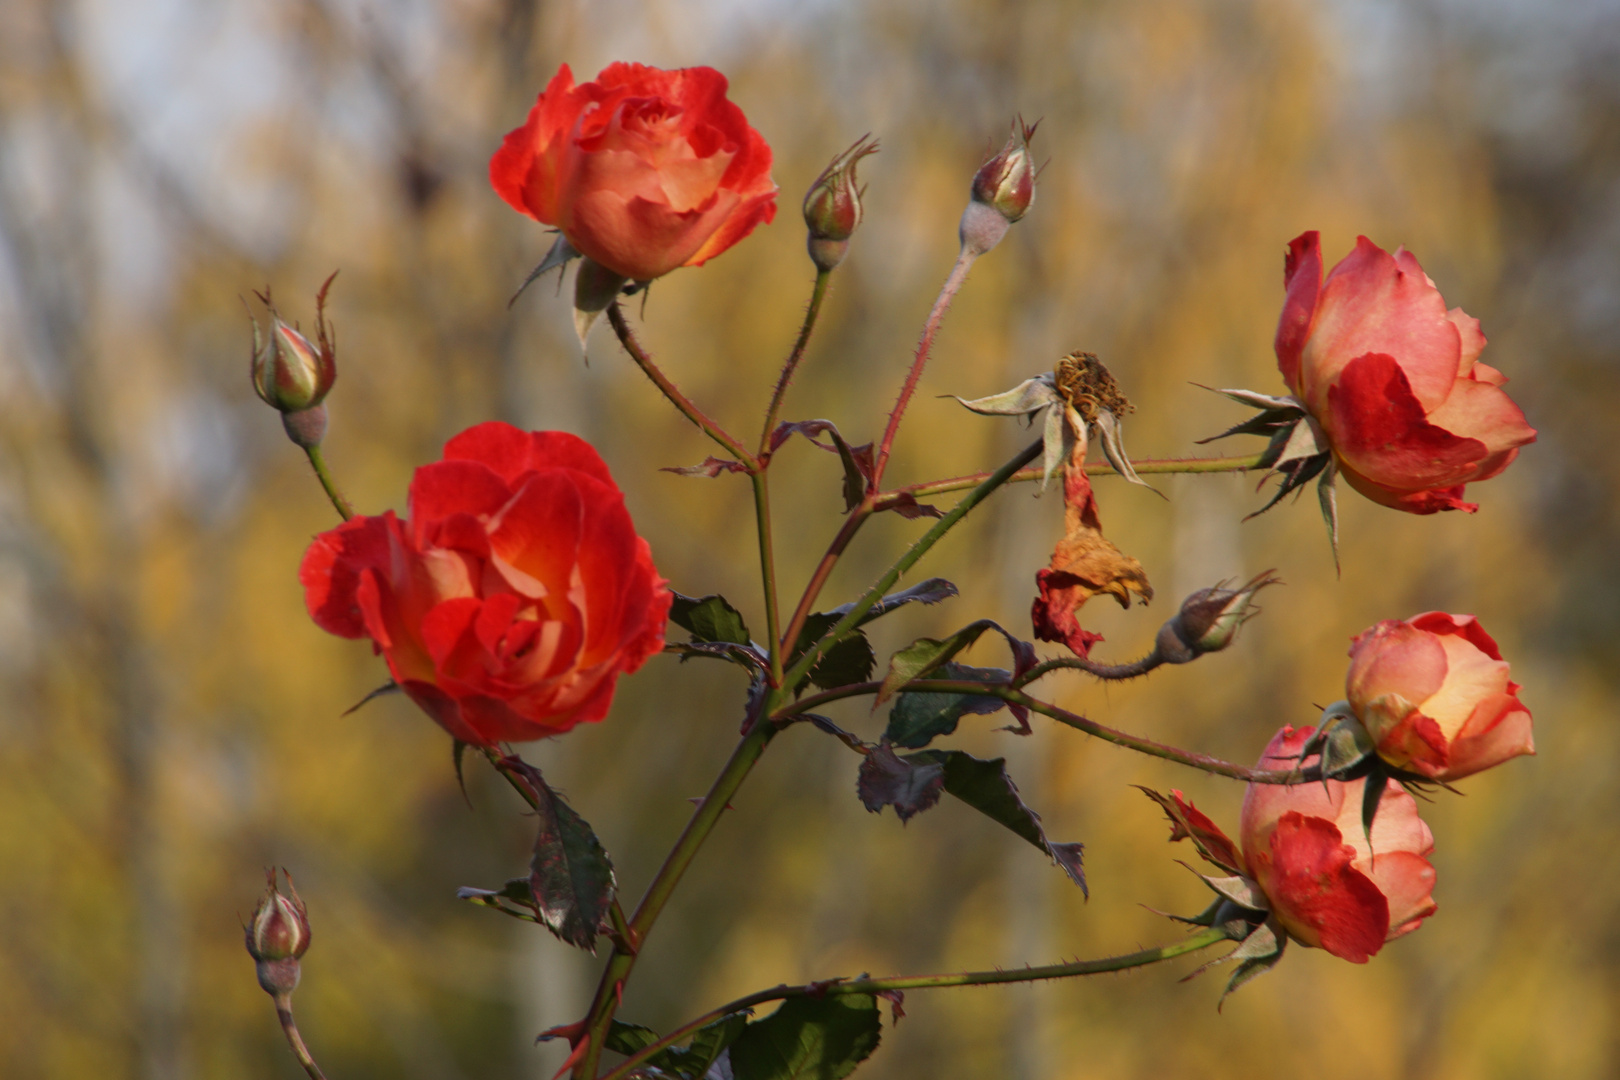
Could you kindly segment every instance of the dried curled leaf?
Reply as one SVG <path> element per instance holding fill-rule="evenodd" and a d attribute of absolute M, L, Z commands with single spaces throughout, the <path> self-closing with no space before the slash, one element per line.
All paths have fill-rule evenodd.
<path fill-rule="evenodd" d="M 1082 658 L 1088 655 L 1090 646 L 1102 637 L 1080 627 L 1077 612 L 1093 595 L 1110 594 L 1124 607 L 1130 606 L 1130 593 L 1136 592 L 1146 604 L 1154 594 L 1141 563 L 1117 549 L 1102 533 L 1095 497 L 1083 465 L 1085 443 L 1080 439 L 1066 464 L 1064 484 L 1065 534 L 1055 548 L 1050 566 L 1037 572 L 1038 596 L 1031 611 L 1036 638 L 1046 641 L 1061 642 Z"/>

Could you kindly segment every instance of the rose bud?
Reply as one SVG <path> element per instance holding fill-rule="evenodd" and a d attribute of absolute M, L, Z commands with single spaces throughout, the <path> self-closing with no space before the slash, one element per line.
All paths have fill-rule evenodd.
<path fill-rule="evenodd" d="M 1369 837 L 1361 822 L 1366 779 L 1346 782 L 1332 780 L 1285 785 L 1250 783 L 1242 806 L 1240 834 L 1245 867 L 1268 899 L 1272 913 L 1295 940 L 1359 964 L 1378 952 L 1384 943 L 1414 930 L 1437 909 L 1431 895 L 1435 876 L 1427 857 L 1433 850 L 1433 835 L 1418 815 L 1416 801 L 1396 781 L 1380 779 L 1386 786 Z M 1273 739 L 1257 764 L 1261 768 L 1308 767 L 1314 760 L 1299 757 L 1315 729 L 1285 727 Z"/>
<path fill-rule="evenodd" d="M 970 202 L 962 217 L 959 231 L 962 247 L 976 255 L 987 253 L 1001 240 L 1010 224 L 1019 220 L 1028 210 L 1034 200 L 1036 171 L 1028 144 L 1039 123 L 1025 126 L 1020 118 L 1013 122 L 1011 135 L 1002 150 L 983 164 L 973 178 Z"/>
<path fill-rule="evenodd" d="M 1383 621 L 1353 639 L 1346 681 L 1348 705 L 1368 731 L 1380 756 L 1393 767 L 1442 782 L 1460 779 L 1519 755 L 1534 754 L 1531 714 L 1516 696 L 1521 687 L 1509 680 L 1509 664 L 1504 661 L 1495 642 L 1472 616 L 1430 612 L 1406 621 Z"/>
<path fill-rule="evenodd" d="M 1537 434 L 1502 388 L 1506 377 L 1478 360 L 1486 343 L 1477 321 L 1458 308 L 1447 310 L 1443 297 L 1413 256 L 1403 248 L 1390 255 L 1365 238 L 1323 279 L 1319 235 L 1311 230 L 1292 241 L 1285 268 L 1286 299 L 1274 341 L 1280 369 L 1293 394 L 1318 422 L 1348 483 L 1372 501 L 1413 513 L 1478 509 L 1462 500 L 1465 484 L 1497 476 Z"/>
<path fill-rule="evenodd" d="M 727 78 L 710 67 L 668 71 L 637 64 L 613 63 L 588 82 L 576 86 L 565 64 L 538 98 L 525 124 L 509 133 L 489 163 L 493 188 L 513 209 L 560 230 L 573 250 L 623 278 L 645 282 L 683 266 L 702 265 L 774 218 L 776 187 L 770 178 L 771 148 L 727 96 Z"/>
<path fill-rule="evenodd" d="M 847 252 L 848 241 L 860 224 L 863 216 L 862 196 L 864 189 L 858 186 L 856 171 L 859 160 L 879 150 L 876 140 L 868 142 L 869 136 L 863 136 L 859 141 L 835 158 L 810 187 L 803 204 L 803 213 L 808 231 L 808 250 L 819 271 L 830 271 L 840 263 Z"/>
<path fill-rule="evenodd" d="M 1254 594 L 1266 586 L 1281 583 L 1269 569 L 1237 589 L 1227 589 L 1220 585 L 1200 590 L 1187 597 L 1176 616 L 1161 626 L 1156 643 L 1157 652 L 1169 663 L 1186 663 L 1205 653 L 1224 650 L 1234 639 L 1240 626 L 1259 611 L 1251 605 Z"/>
<path fill-rule="evenodd" d="M 278 892 L 276 872 L 272 867 L 267 873 L 268 887 L 250 923 L 245 929 L 246 947 L 257 964 L 259 982 L 266 992 L 278 996 L 289 994 L 296 988 L 300 977 L 299 960 L 309 947 L 311 934 L 305 907 L 298 895 L 290 875 L 283 869 L 290 896 Z"/>
<path fill-rule="evenodd" d="M 338 636 L 372 639 L 400 688 L 456 739 L 478 746 L 542 738 L 606 716 L 619 674 L 633 672 L 661 648 L 672 595 L 653 566 L 648 543 L 639 537 L 606 465 L 587 442 L 563 432 L 526 432 L 492 421 L 475 426 L 448 441 L 441 461 L 417 468 L 410 488 L 408 521 L 393 515 L 357 516 L 313 541 L 299 569 L 309 611 L 316 624 Z"/>

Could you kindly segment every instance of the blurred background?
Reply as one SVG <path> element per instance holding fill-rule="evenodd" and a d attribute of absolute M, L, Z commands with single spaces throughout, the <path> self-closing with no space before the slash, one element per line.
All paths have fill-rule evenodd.
<path fill-rule="evenodd" d="M 0 16 L 0 942 L 0 1072 L 9 1077 L 187 1080 L 297 1076 L 239 936 L 271 862 L 294 872 L 315 928 L 297 1004 L 305 1036 L 333 1080 L 549 1076 L 563 1055 L 533 1035 L 581 1015 L 598 966 L 537 929 L 453 898 L 524 872 L 531 832 L 511 792 L 473 761 L 463 802 L 443 733 L 397 696 L 341 714 L 387 676 L 366 645 L 325 636 L 306 618 L 294 573 L 305 544 L 335 520 L 305 463 L 249 388 L 247 295 L 270 284 L 285 315 L 311 323 L 314 289 L 332 270 L 340 369 L 326 454 L 359 509 L 401 509 L 409 475 L 459 429 L 486 418 L 576 431 L 601 447 L 663 572 L 685 593 L 724 592 L 761 626 L 746 484 L 659 473 L 710 451 L 599 329 L 586 366 L 552 278 L 506 303 L 550 239 L 488 189 L 487 157 L 563 61 L 583 80 L 612 59 L 718 67 L 776 155 L 780 219 L 709 265 L 658 281 L 645 307 L 642 339 L 683 387 L 742 434 L 753 431 L 809 291 L 798 200 L 828 158 L 870 130 L 884 151 L 861 166 L 869 216 L 835 285 L 785 416 L 833 418 L 854 442 L 876 434 L 949 263 L 970 175 L 1016 114 L 1043 118 L 1035 147 L 1047 164 L 1033 212 L 972 272 L 903 430 L 890 476 L 900 483 L 994 467 L 1028 438 L 1014 422 L 972 416 L 938 396 L 1003 390 L 1077 348 L 1099 353 L 1139 408 L 1126 428 L 1134 456 L 1185 455 L 1245 412 L 1191 383 L 1284 392 L 1271 351 L 1286 241 L 1316 227 L 1333 262 L 1362 234 L 1414 250 L 1449 302 L 1476 315 L 1540 438 L 1504 476 L 1469 489 L 1481 512 L 1414 518 L 1342 493 L 1343 577 L 1337 579 L 1312 494 L 1252 521 L 1252 477 L 1165 478 L 1168 497 L 1099 480 L 1103 524 L 1160 590 L 1151 609 L 1087 608 L 1104 659 L 1138 656 L 1186 592 L 1274 566 L 1285 580 L 1234 650 L 1121 687 L 1054 678 L 1050 696 L 1103 722 L 1242 761 L 1341 693 L 1347 640 L 1374 621 L 1435 609 L 1476 613 L 1500 642 L 1536 718 L 1539 755 L 1474 778 L 1431 804 L 1440 914 L 1361 968 L 1304 948 L 1215 1011 L 1224 973 L 1181 984 L 1190 962 L 1100 980 L 912 994 L 862 1077 L 1612 1077 L 1620 1067 L 1620 732 L 1613 703 L 1620 686 L 1620 456 L 1611 451 L 1620 384 L 1620 6 L 1610 0 L 1141 0 L 690 2 L 447 0 L 5 0 Z M 1143 906 L 1192 914 L 1206 901 L 1136 783 L 1179 788 L 1234 828 L 1242 789 L 1041 723 L 1027 740 L 970 717 L 954 746 L 1003 757 L 1054 839 L 1085 841 L 1090 903 L 1031 847 L 950 801 L 909 823 L 865 813 L 854 796 L 856 756 L 805 726 L 778 738 L 658 926 L 620 1015 L 661 1029 L 753 988 L 818 977 L 1037 964 L 1175 940 L 1181 931 Z M 596 828 L 635 899 L 734 741 L 744 689 L 734 668 L 656 658 L 623 684 L 608 721 L 525 751 Z M 876 628 L 881 649 L 986 616 L 1026 629 L 1033 579 L 1061 530 L 1060 500 L 1007 490 L 924 564 L 958 583 L 960 599 L 891 616 Z M 836 459 L 796 443 L 775 470 L 784 581 L 801 582 L 839 522 Z M 824 594 L 831 605 L 857 594 L 924 526 L 889 515 L 870 524 Z M 871 738 L 884 721 L 853 704 L 837 718 Z M 967 660 L 1004 663 L 987 640 Z"/>

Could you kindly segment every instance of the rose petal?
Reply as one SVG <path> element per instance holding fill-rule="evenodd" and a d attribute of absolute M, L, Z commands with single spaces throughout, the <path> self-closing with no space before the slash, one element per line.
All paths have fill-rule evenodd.
<path fill-rule="evenodd" d="M 1342 841 L 1340 830 L 1329 821 L 1293 812 L 1283 815 L 1270 835 L 1268 852 L 1261 856 L 1261 883 L 1281 924 L 1297 939 L 1355 963 L 1363 963 L 1381 949 L 1390 926 L 1390 905 L 1373 881 L 1352 866 L 1354 849 Z"/>
<path fill-rule="evenodd" d="M 1334 452 L 1360 475 L 1398 490 L 1409 491 L 1442 488 L 1470 480 L 1491 450 L 1479 440 L 1454 434 L 1427 421 L 1422 407 L 1407 382 L 1405 370 L 1388 354 L 1368 353 L 1348 362 L 1327 395 L 1327 427 Z"/>
<path fill-rule="evenodd" d="M 1274 346 L 1283 378 L 1295 396 L 1303 396 L 1300 368 L 1302 352 L 1310 334 L 1322 283 L 1322 262 L 1318 232 L 1313 230 L 1304 233 L 1290 242 L 1288 254 L 1285 258 L 1285 300 L 1276 333 Z"/>

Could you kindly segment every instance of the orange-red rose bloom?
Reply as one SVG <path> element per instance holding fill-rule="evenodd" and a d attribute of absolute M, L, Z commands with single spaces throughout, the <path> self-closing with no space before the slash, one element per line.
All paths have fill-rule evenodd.
<path fill-rule="evenodd" d="M 668 71 L 636 64 L 613 63 L 591 81 L 576 86 L 565 64 L 539 97 L 524 125 L 508 134 L 490 164 L 491 181 L 497 193 L 518 211 L 560 229 L 574 249 L 610 270 L 634 280 L 651 280 L 683 265 L 702 265 L 774 218 L 776 187 L 770 177 L 772 150 L 736 105 L 727 100 L 727 79 L 713 68 L 699 67 Z"/>
<path fill-rule="evenodd" d="M 1465 484 L 1497 476 L 1537 434 L 1504 391 L 1505 376 L 1477 360 L 1486 343 L 1477 321 L 1458 308 L 1450 309 L 1414 257 L 1403 248 L 1390 255 L 1365 238 L 1323 279 L 1319 234 L 1311 230 L 1291 242 L 1285 270 L 1286 296 L 1274 343 L 1280 369 L 1291 390 L 1323 429 L 1347 482 L 1374 502 L 1415 513 L 1478 509 L 1462 499 Z"/>
<path fill-rule="evenodd" d="M 1418 815 L 1415 798 L 1389 779 L 1374 821 L 1370 847 L 1360 818 L 1365 780 L 1309 782 L 1292 785 L 1249 784 L 1242 808 L 1240 832 L 1245 867 L 1270 901 L 1273 913 L 1292 938 L 1359 964 L 1378 952 L 1384 943 L 1413 930 L 1437 908 L 1431 896 L 1435 874 L 1426 857 L 1433 851 L 1433 835 Z M 1260 768 L 1291 768 L 1314 729 L 1285 727 L 1274 737 L 1258 763 Z"/>
<path fill-rule="evenodd" d="M 478 745 L 538 739 L 604 718 L 619 674 L 632 672 L 662 647 L 671 594 L 653 566 L 648 544 L 636 534 L 621 493 L 594 448 L 574 435 L 560 432 L 525 433 L 504 423 L 482 423 L 448 441 L 442 461 L 417 468 L 410 488 L 408 522 L 393 515 L 358 516 L 314 539 L 299 570 L 309 612 L 319 626 L 342 637 L 371 639 L 402 689 L 455 738 Z"/>
<path fill-rule="evenodd" d="M 1503 660 L 1496 644 L 1473 616 L 1430 612 L 1406 621 L 1383 621 L 1353 639 L 1346 682 L 1347 700 L 1375 742 L 1379 755 L 1394 766 L 1440 781 L 1456 780 L 1534 750 L 1531 714 L 1516 696 L 1521 687 L 1509 680 L 1509 664 Z"/>

